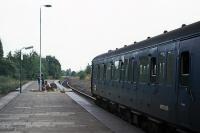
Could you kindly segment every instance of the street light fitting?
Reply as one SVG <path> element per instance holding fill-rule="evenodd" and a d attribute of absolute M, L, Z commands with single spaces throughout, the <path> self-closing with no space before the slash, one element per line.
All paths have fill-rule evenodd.
<path fill-rule="evenodd" d="M 52 7 L 52 5 L 42 5 L 45 7 Z"/>
<path fill-rule="evenodd" d="M 28 46 L 30 47 L 25 47 L 26 51 L 28 49 L 32 49 L 34 47 L 32 46 Z"/>

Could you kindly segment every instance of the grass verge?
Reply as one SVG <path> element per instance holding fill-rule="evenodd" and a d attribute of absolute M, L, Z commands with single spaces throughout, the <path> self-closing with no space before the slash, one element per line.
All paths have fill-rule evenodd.
<path fill-rule="evenodd" d="M 0 94 L 4 95 L 12 91 L 16 90 L 19 86 L 19 80 L 14 79 L 10 77 L 8 77 L 0 76 Z M 22 84 L 26 83 L 28 81 L 22 81 Z"/>

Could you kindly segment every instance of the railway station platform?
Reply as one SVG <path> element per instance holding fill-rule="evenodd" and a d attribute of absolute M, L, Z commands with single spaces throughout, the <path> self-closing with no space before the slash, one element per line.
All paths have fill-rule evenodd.
<path fill-rule="evenodd" d="M 77 94 L 68 88 L 64 88 L 59 84 L 55 82 L 58 87 L 57 91 L 51 92 L 39 92 L 37 82 L 31 81 L 23 86 L 21 95 L 18 91 L 9 93 L 8 95 L 0 99 L 0 133 L 123 133 L 144 133 L 144 132 L 130 124 L 113 115 L 94 104 L 94 102 L 84 97 Z M 64 89 L 66 93 L 61 93 Z"/>
<path fill-rule="evenodd" d="M 97 109 L 93 110 L 91 105 L 88 104 L 84 106 L 87 106 L 91 111 L 86 110 L 81 104 L 81 100 L 75 101 L 74 94 L 71 92 L 66 92 L 69 94 L 60 93 L 60 91 L 50 92 L 39 92 L 37 82 L 31 82 L 25 86 L 21 94 L 10 96 L 10 100 L 4 107 L 0 108 L 0 133 L 112 133 L 117 131 L 112 129 L 104 123 L 92 115 L 92 113 L 98 113 Z M 118 118 L 113 119 L 114 115 L 110 118 L 100 113 L 99 114 L 100 117 L 107 117 L 109 122 L 117 124 L 115 127 L 118 128 L 118 132 L 124 131 L 131 132 L 135 131 L 135 133 L 140 133 L 140 131 L 132 126 L 127 125 L 126 122 L 116 123 Z M 124 128 L 120 129 L 122 125 Z M 0 100 L 0 106 L 1 104 L 1 98 Z M 112 124 L 109 125 L 113 126 Z"/>

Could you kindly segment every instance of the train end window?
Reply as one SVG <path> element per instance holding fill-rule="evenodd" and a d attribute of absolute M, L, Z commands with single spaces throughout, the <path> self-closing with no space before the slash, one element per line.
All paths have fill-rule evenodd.
<path fill-rule="evenodd" d="M 188 51 L 184 52 L 181 53 L 180 66 L 180 81 L 181 85 L 186 86 L 190 85 L 189 84 L 189 80 L 190 70 L 190 55 Z"/>

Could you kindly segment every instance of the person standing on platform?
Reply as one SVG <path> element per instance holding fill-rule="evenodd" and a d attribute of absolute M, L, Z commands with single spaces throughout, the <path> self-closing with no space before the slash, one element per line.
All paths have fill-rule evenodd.
<path fill-rule="evenodd" d="M 44 90 L 44 78 L 43 74 L 41 74 L 41 78 L 42 88 L 41 88 L 43 92 Z"/>

